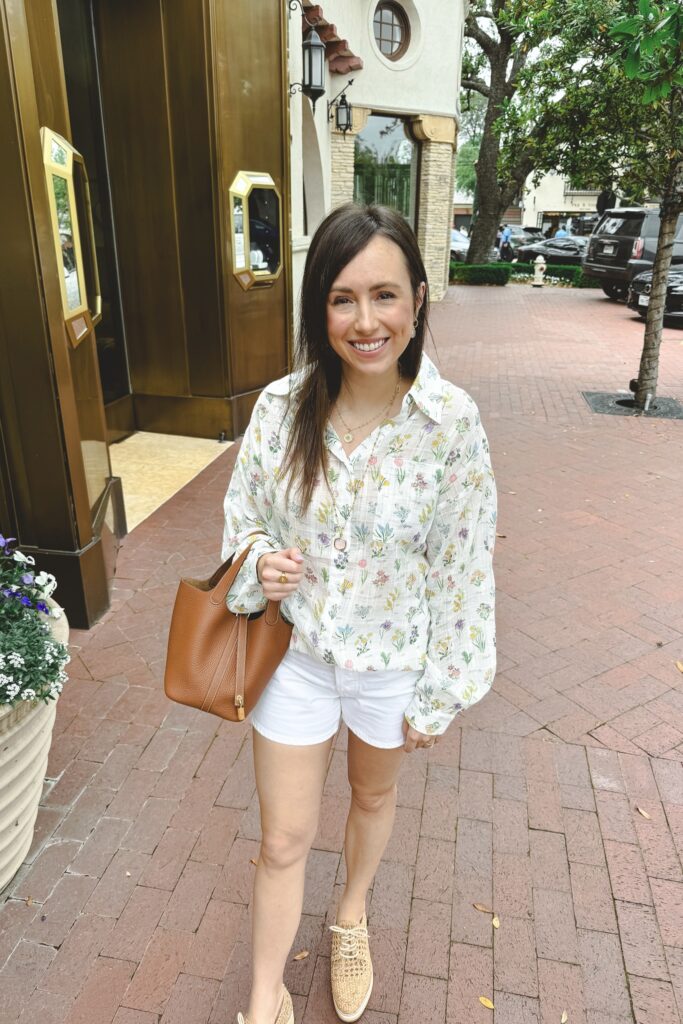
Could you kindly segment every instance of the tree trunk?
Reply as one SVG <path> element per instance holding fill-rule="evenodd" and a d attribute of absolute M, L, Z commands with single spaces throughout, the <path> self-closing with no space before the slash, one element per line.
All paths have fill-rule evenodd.
<path fill-rule="evenodd" d="M 498 161 L 500 149 L 500 141 L 494 130 L 494 125 L 501 113 L 506 87 L 506 71 L 510 49 L 508 42 L 500 41 L 495 58 L 490 57 L 491 76 L 488 103 L 478 158 L 475 165 L 479 211 L 471 232 L 467 263 L 472 264 L 487 263 L 490 250 L 495 241 L 496 232 L 505 208 L 501 206 L 501 189 L 498 177 Z"/>
<path fill-rule="evenodd" d="M 647 314 L 644 341 L 640 364 L 635 402 L 637 408 L 645 409 L 656 395 L 659 365 L 659 353 L 662 337 L 668 277 L 672 256 L 678 216 L 683 209 L 681 198 L 683 190 L 683 160 L 672 171 L 669 186 L 662 200 L 659 238 L 653 268 L 650 298 Z"/>

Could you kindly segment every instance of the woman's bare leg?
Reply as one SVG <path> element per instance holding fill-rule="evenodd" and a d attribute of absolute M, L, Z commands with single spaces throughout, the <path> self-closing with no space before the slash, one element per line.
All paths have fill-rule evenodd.
<path fill-rule="evenodd" d="M 253 974 L 248 1014 L 250 1024 L 273 1024 L 281 1001 L 284 967 L 299 925 L 302 910 L 306 859 L 317 830 L 323 786 L 327 769 L 332 740 L 309 746 L 291 746 L 270 741 L 254 730 L 253 735 L 255 773 L 260 805 L 262 836 L 261 850 L 255 875 L 252 909 L 252 940 Z"/>
<path fill-rule="evenodd" d="M 337 920 L 359 922 L 365 910 L 366 896 L 393 828 L 396 803 L 396 784 L 404 752 L 403 747 L 384 749 L 375 748 L 362 741 L 349 730 L 348 739 L 348 775 L 352 790 L 351 804 L 346 827 L 344 850 L 347 882 L 337 913 Z"/>

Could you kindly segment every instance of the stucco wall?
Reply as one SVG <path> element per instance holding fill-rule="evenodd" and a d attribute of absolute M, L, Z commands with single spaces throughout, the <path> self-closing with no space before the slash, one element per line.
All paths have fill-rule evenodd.
<path fill-rule="evenodd" d="M 320 220 L 342 196 L 353 191 L 352 178 L 348 180 L 350 166 L 352 171 L 353 136 L 341 137 L 335 133 L 327 119 L 327 101 L 336 95 L 351 77 L 355 82 L 346 92 L 349 103 L 372 111 L 398 115 L 434 115 L 459 120 L 458 98 L 464 22 L 467 0 L 400 0 L 411 21 L 411 44 L 405 56 L 398 62 L 391 62 L 380 53 L 375 43 L 372 22 L 377 0 L 324 0 L 321 4 L 325 19 L 336 26 L 339 36 L 347 40 L 350 48 L 364 63 L 363 69 L 343 75 L 327 75 L 326 94 L 317 103 L 315 114 L 311 116 L 309 100 L 297 93 L 291 99 L 291 156 L 292 190 L 291 201 L 293 268 L 292 288 L 296 306 L 309 240 Z M 302 15 L 297 11 L 290 14 L 289 59 L 290 81 L 296 82 L 302 79 L 301 44 Z M 424 196 L 424 186 L 432 183 L 424 180 L 420 201 L 426 204 L 429 223 L 433 224 L 434 210 L 440 206 L 447 220 L 438 229 L 439 237 L 445 237 L 450 221 L 451 189 L 446 203 L 436 199 L 428 203 Z M 322 201 L 308 204 L 308 231 L 304 228 L 303 184 L 304 172 L 307 178 L 307 196 L 311 194 L 310 181 L 314 182 L 314 194 L 322 196 Z M 430 265 L 430 279 L 442 261 L 430 245 L 425 257 Z M 440 268 L 435 280 L 434 298 L 444 293 Z M 444 174 L 441 166 L 433 187 L 443 187 Z"/>
<path fill-rule="evenodd" d="M 539 216 L 545 212 L 552 211 L 569 214 L 595 212 L 597 192 L 573 193 L 564 194 L 567 183 L 565 178 L 554 172 L 548 172 L 535 187 L 530 176 L 527 182 L 524 196 L 523 215 L 522 223 L 532 226 L 539 222 Z"/>

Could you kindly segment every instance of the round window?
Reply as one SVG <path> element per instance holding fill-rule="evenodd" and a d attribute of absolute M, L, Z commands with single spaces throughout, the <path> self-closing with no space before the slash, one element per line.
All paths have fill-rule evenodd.
<path fill-rule="evenodd" d="M 410 26 L 408 18 L 404 10 L 397 2 L 379 2 L 376 8 L 373 23 L 375 39 L 380 52 L 390 60 L 396 61 L 404 55 L 408 47 L 410 39 Z"/>

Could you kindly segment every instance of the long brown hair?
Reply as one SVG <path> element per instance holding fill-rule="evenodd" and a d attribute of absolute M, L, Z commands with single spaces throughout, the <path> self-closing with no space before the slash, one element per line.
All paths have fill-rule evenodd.
<path fill-rule="evenodd" d="M 404 255 L 415 300 L 421 283 L 425 283 L 424 299 L 418 312 L 415 335 L 398 360 L 402 378 L 413 381 L 421 363 L 428 310 L 427 276 L 415 235 L 403 217 L 393 210 L 383 206 L 348 203 L 333 210 L 318 227 L 309 247 L 302 281 L 294 369 L 301 372 L 301 381 L 290 395 L 290 403 L 294 408 L 293 422 L 284 454 L 282 473 L 289 474 L 287 493 L 295 483 L 299 502 L 303 512 L 309 507 L 316 481 L 322 474 L 327 481 L 327 452 L 324 442 L 325 431 L 331 408 L 340 391 L 342 376 L 341 360 L 329 343 L 327 331 L 327 302 L 329 291 L 341 271 L 377 235 L 384 236 L 398 245 Z"/>

